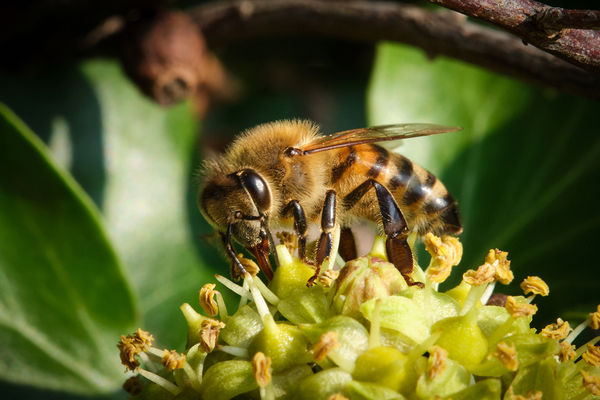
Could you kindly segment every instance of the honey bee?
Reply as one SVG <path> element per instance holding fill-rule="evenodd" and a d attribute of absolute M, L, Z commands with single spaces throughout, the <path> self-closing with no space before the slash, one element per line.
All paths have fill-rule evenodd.
<path fill-rule="evenodd" d="M 203 170 L 204 180 L 198 195 L 199 208 L 211 225 L 220 232 L 226 251 L 232 262 L 232 270 L 245 271 L 232 244 L 232 237 L 254 254 L 262 271 L 270 279 L 274 276 L 267 257 L 274 247 L 271 229 L 293 227 L 298 241 L 298 256 L 308 262 L 306 241 L 309 224 L 320 223 L 321 230 L 314 256 L 315 272 L 306 285 L 311 286 L 319 275 L 321 266 L 337 252 L 346 260 L 356 258 L 356 248 L 350 227 L 361 218 L 374 222 L 386 237 L 386 249 L 388 258 L 412 285 L 413 256 L 407 239 L 410 232 L 458 235 L 462 230 L 456 201 L 436 176 L 399 154 L 391 152 L 375 143 L 456 131 L 460 128 L 428 124 L 396 124 L 349 130 L 326 136 L 321 135 L 317 126 L 309 122 L 293 120 L 263 124 L 244 132 L 219 159 L 205 162 Z"/>

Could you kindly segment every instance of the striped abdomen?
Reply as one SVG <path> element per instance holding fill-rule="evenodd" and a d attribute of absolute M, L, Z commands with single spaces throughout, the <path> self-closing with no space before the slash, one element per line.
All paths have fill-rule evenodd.
<path fill-rule="evenodd" d="M 391 152 L 380 146 L 372 144 L 363 144 L 340 149 L 332 166 L 330 182 L 338 194 L 342 198 L 367 179 L 371 178 L 386 186 L 393 195 L 406 219 L 410 229 L 416 228 L 420 235 L 430 232 L 437 234 L 459 234 L 462 230 L 456 202 L 440 180 L 428 171 L 401 155 Z M 376 221 L 380 220 L 377 200 L 374 193 L 371 191 L 357 203 L 346 211 L 350 214 Z"/>

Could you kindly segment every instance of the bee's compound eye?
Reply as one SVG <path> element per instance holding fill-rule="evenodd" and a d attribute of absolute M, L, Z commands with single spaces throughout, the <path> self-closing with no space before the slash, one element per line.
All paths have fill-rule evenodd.
<path fill-rule="evenodd" d="M 242 184 L 252 198 L 261 213 L 262 212 L 267 211 L 270 207 L 271 200 L 269 190 L 266 183 L 257 172 L 250 169 L 246 169 L 239 172 L 238 175 Z"/>

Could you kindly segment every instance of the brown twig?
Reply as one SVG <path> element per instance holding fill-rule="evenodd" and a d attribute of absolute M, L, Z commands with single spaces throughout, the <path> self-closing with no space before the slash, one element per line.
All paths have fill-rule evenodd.
<path fill-rule="evenodd" d="M 501 1 L 493 0 L 429 0 L 434 3 L 493 24 L 518 36 L 524 41 L 582 68 L 595 72 L 600 72 L 600 32 L 594 30 L 576 29 L 569 28 L 589 27 L 598 27 L 599 12 L 556 9 L 532 0 L 505 0 Z M 564 25 L 558 27 L 555 25 L 561 21 Z"/>
<path fill-rule="evenodd" d="M 578 29 L 600 29 L 600 10 L 573 10 L 556 7 L 548 7 L 536 15 L 536 23 L 539 28 L 543 30 L 556 32 L 567 28 Z"/>
<path fill-rule="evenodd" d="M 363 1 L 350 1 L 342 2 L 307 0 L 253 0 L 233 1 L 229 0 L 203 4 L 188 11 L 204 33 L 209 43 L 228 43 L 235 40 L 246 40 L 252 37 L 282 35 L 319 35 L 361 41 L 378 41 L 383 40 L 398 41 L 423 48 L 430 56 L 443 55 L 463 60 L 505 74 L 538 84 L 551 86 L 570 93 L 600 99 L 600 75 L 583 70 L 532 46 L 525 46 L 521 40 L 509 34 L 469 22 L 461 15 L 448 11 L 431 12 L 415 6 L 389 2 Z"/>

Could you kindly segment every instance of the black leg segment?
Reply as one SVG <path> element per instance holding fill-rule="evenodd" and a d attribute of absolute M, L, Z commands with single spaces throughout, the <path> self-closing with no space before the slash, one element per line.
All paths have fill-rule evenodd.
<path fill-rule="evenodd" d="M 246 275 L 246 271 L 239 259 L 234 248 L 231 240 L 232 232 L 232 224 L 229 224 L 225 234 L 220 234 L 227 254 L 232 262 L 231 271 L 231 277 L 237 280 Z"/>
<path fill-rule="evenodd" d="M 318 242 L 315 260 L 315 274 L 307 281 L 307 286 L 312 286 L 318 277 L 320 272 L 320 268 L 325 259 L 330 256 L 333 245 L 333 235 L 336 225 L 336 194 L 334 190 L 329 190 L 326 195 L 322 211 L 321 228 L 321 234 Z"/>
<path fill-rule="evenodd" d="M 294 219 L 294 227 L 298 242 L 298 257 L 304 261 L 307 261 L 305 256 L 306 244 L 307 223 L 305 214 L 303 208 L 297 200 L 291 200 L 288 204 L 284 209 L 283 214 L 288 216 L 291 211 Z"/>
<path fill-rule="evenodd" d="M 340 240 L 338 252 L 344 261 L 348 261 L 357 258 L 357 249 L 353 232 L 349 227 L 343 227 L 340 232 Z"/>
<path fill-rule="evenodd" d="M 356 205 L 372 186 L 375 190 L 381 214 L 383 227 L 384 231 L 387 236 L 386 245 L 386 250 L 389 260 L 401 273 L 409 285 L 415 284 L 409 276 L 413 271 L 414 263 L 412 252 L 407 242 L 409 231 L 406 221 L 402 213 L 393 196 L 385 186 L 373 179 L 369 179 L 360 185 L 344 198 L 344 206 L 349 209 Z"/>

